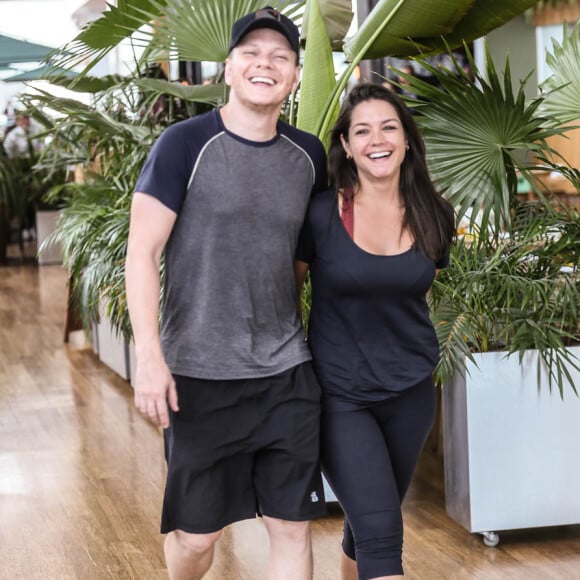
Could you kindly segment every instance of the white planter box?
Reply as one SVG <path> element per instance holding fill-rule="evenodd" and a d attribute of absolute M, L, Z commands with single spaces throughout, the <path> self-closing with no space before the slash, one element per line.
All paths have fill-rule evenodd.
<path fill-rule="evenodd" d="M 334 493 L 330 487 L 327 481 L 323 475 L 323 483 L 326 503 L 334 503 L 338 501 Z"/>
<path fill-rule="evenodd" d="M 550 392 L 546 370 L 538 365 L 538 351 L 527 351 L 521 365 L 517 353 L 508 358 L 501 352 L 475 354 L 478 368 L 467 362 L 468 375 L 443 388 L 443 423 L 446 503 L 447 513 L 470 532 L 484 533 L 487 545 L 496 545 L 499 540 L 493 532 L 499 530 L 574 524 L 580 524 L 580 400 L 568 384 L 563 401 L 555 384 Z M 571 368 L 575 386 L 580 386 L 580 373 Z M 580 347 L 571 347 L 571 351 L 580 359 Z"/>
<path fill-rule="evenodd" d="M 95 325 L 93 336 L 95 351 L 101 361 L 124 379 L 128 380 L 130 376 L 129 345 L 122 335 L 117 335 L 105 313 L 105 307 L 101 304 L 100 311 L 100 323 Z"/>
<path fill-rule="evenodd" d="M 40 265 L 57 264 L 61 264 L 63 260 L 63 253 L 59 244 L 51 244 L 41 249 L 41 246 L 46 238 L 55 231 L 61 212 L 61 210 L 42 210 L 36 212 L 36 228 L 37 244 L 39 249 L 38 256 L 38 262 Z"/>

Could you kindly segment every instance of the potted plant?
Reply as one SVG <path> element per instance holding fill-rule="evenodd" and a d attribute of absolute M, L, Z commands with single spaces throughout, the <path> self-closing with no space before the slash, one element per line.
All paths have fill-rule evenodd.
<path fill-rule="evenodd" d="M 502 83 L 488 55 L 485 71 L 478 71 L 468 51 L 474 79 L 459 68 L 453 72 L 430 67 L 439 84 L 433 87 L 408 76 L 411 89 L 421 100 L 413 103 L 426 140 L 429 164 L 434 178 L 466 222 L 467 233 L 452 250 L 450 266 L 439 274 L 429 297 L 441 347 L 441 360 L 436 373 L 443 387 L 443 421 L 446 500 L 448 514 L 472 532 L 483 533 L 486 545 L 496 545 L 499 540 L 496 530 L 580 523 L 580 508 L 572 492 L 580 483 L 575 448 L 568 443 L 580 439 L 580 400 L 575 386 L 580 383 L 580 277 L 580 220 L 577 210 L 565 208 L 539 184 L 540 169 L 558 171 L 578 189 L 577 171 L 567 166 L 545 142 L 549 136 L 569 130 L 563 123 L 580 117 L 580 67 L 574 57 L 580 49 L 580 30 L 578 26 L 549 57 L 555 75 L 544 86 L 550 91 L 527 103 L 522 86 L 513 93 L 508 60 Z M 537 202 L 520 203 L 517 193 L 517 173 L 525 176 L 538 196 Z"/>
<path fill-rule="evenodd" d="M 0 157 L 0 261 L 6 260 L 6 250 L 12 228 L 18 228 L 20 248 L 22 255 L 24 255 L 24 240 L 22 232 L 23 228 L 31 229 L 33 217 L 29 214 L 41 208 L 53 207 L 46 202 L 44 196 L 50 192 L 53 188 L 58 187 L 64 182 L 64 171 L 49 171 L 39 164 L 39 158 L 37 154 L 10 158 L 2 153 Z M 36 221 L 37 229 L 40 224 Z"/>
<path fill-rule="evenodd" d="M 6 261 L 6 253 L 10 238 L 10 234 L 11 220 L 15 213 L 16 197 L 16 178 L 13 164 L 0 147 L 0 264 Z"/>

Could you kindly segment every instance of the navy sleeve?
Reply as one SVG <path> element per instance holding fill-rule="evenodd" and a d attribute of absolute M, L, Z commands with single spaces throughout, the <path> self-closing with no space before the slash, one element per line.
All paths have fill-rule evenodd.
<path fill-rule="evenodd" d="M 317 138 L 312 154 L 316 172 L 315 177 L 315 182 L 313 188 L 313 193 L 321 192 L 327 189 L 328 187 L 327 162 L 326 153 L 322 144 Z"/>
<path fill-rule="evenodd" d="M 287 135 L 290 139 L 305 151 L 312 161 L 315 173 L 312 194 L 328 189 L 327 160 L 326 153 L 324 147 L 320 141 L 315 135 L 298 129 L 284 122 L 280 122 L 279 126 L 281 131 Z"/>
<path fill-rule="evenodd" d="M 314 237 L 312 231 L 310 215 L 310 208 L 309 208 L 303 225 L 301 229 L 295 254 L 295 258 L 309 264 L 313 261 L 314 255 Z"/>
<path fill-rule="evenodd" d="M 160 200 L 166 206 L 178 213 L 181 209 L 198 155 L 209 140 L 221 131 L 219 124 L 219 114 L 217 110 L 211 111 L 177 123 L 165 129 L 155 143 L 148 157 L 135 187 L 135 191 L 149 194 Z"/>
<path fill-rule="evenodd" d="M 189 177 L 191 172 L 186 145 L 183 136 L 183 128 L 178 124 L 166 128 L 155 143 L 144 165 L 135 187 L 135 191 L 151 195 L 160 201 L 170 209 L 177 213 L 179 212 L 186 194 Z"/>

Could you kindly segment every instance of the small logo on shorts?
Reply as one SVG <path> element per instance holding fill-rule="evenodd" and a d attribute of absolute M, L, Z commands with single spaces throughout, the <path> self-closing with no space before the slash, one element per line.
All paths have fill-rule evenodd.
<path fill-rule="evenodd" d="M 319 500 L 317 493 L 314 490 L 310 495 L 311 502 L 314 503 L 318 502 Z"/>

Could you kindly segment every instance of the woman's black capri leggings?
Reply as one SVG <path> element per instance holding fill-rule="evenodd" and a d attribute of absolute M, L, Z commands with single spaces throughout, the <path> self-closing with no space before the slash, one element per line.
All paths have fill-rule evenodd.
<path fill-rule="evenodd" d="M 347 411 L 322 411 L 322 461 L 324 473 L 345 513 L 343 548 L 346 555 L 356 560 L 360 580 L 389 575 L 402 574 L 402 552 L 403 532 L 401 504 L 409 485 L 424 443 L 433 423 L 435 412 L 435 390 L 431 375 L 425 380 L 385 401 Z"/>

